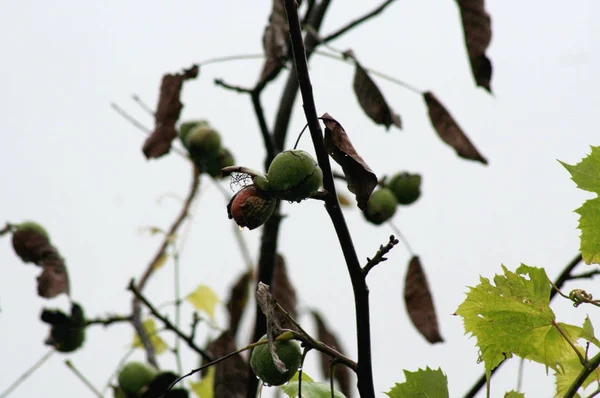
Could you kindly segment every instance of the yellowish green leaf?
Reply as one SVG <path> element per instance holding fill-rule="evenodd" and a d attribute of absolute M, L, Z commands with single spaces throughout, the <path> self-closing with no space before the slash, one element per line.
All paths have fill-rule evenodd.
<path fill-rule="evenodd" d="M 523 393 L 517 392 L 513 390 L 514 391 L 510 391 L 505 394 L 504 398 L 525 398 L 525 396 Z"/>
<path fill-rule="evenodd" d="M 213 398 L 214 392 L 214 384 L 215 370 L 214 366 L 209 368 L 208 369 L 207 374 L 198 382 L 191 382 L 190 385 L 191 390 L 195 393 L 197 397 L 202 398 Z"/>
<path fill-rule="evenodd" d="M 158 334 L 155 324 L 154 320 L 151 318 L 147 318 L 143 323 L 143 327 L 150 339 L 151 343 L 155 350 L 158 355 L 166 351 L 168 348 L 167 344 L 164 341 Z M 143 345 L 137 333 L 134 333 L 133 346 L 135 348 L 143 348 Z"/>
<path fill-rule="evenodd" d="M 221 302 L 216 294 L 211 288 L 206 285 L 199 285 L 196 290 L 187 296 L 187 301 L 189 301 L 197 310 L 202 311 L 209 315 L 210 319 L 214 321 L 214 317 L 216 305 Z"/>

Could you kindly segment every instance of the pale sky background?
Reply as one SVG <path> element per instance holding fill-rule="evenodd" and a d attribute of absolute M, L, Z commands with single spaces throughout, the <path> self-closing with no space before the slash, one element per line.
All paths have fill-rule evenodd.
<path fill-rule="evenodd" d="M 311 70 L 318 113 L 328 112 L 342 123 L 358 151 L 379 176 L 405 170 L 423 174 L 423 196 L 414 206 L 400 209 L 394 219 L 422 259 L 431 286 L 445 344 L 430 346 L 410 324 L 402 299 L 408 253 L 399 245 L 368 277 L 371 294 L 375 391 L 385 391 L 404 379 L 402 369 L 441 368 L 447 374 L 452 398 L 463 395 L 481 373 L 474 340 L 463 335 L 462 319 L 452 316 L 470 285 L 478 284 L 479 274 L 491 278 L 503 262 L 512 271 L 521 263 L 544 267 L 553 279 L 579 248 L 576 208 L 589 196 L 577 189 L 557 159 L 573 164 L 589 152 L 589 145 L 598 145 L 597 125 L 600 58 L 600 29 L 596 22 L 600 9 L 598 1 L 486 1 L 492 19 L 493 41 L 487 53 L 493 64 L 493 97 L 474 85 L 465 50 L 458 9 L 454 1 L 398 1 L 381 16 L 331 44 L 340 49 L 352 48 L 363 64 L 437 94 L 490 163 L 488 167 L 461 159 L 438 139 L 429 122 L 423 100 L 411 92 L 376 78 L 386 98 L 403 119 L 405 130 L 385 129 L 372 123 L 361 110 L 352 91 L 353 67 L 329 59 L 312 57 Z M 150 163 L 140 153 L 145 136 L 110 109 L 109 102 L 115 101 L 150 127 L 153 121 L 130 98 L 134 92 L 154 107 L 162 75 L 215 56 L 262 52 L 261 39 L 271 1 L 114 1 L 90 2 L 66 1 L 5 1 L 0 4 L 0 40 L 3 56 L 0 65 L 0 112 L 2 118 L 0 223 L 36 220 L 45 226 L 68 263 L 74 299 L 81 302 L 89 316 L 129 312 L 131 295 L 124 289 L 131 277 L 138 277 L 156 250 L 160 238 L 138 232 L 144 226 L 167 227 L 180 208 L 180 201 L 163 195 L 185 196 L 189 181 L 188 165 L 176 154 Z M 342 338 L 349 356 L 356 357 L 352 291 L 332 227 L 320 201 L 286 205 L 280 243 L 303 308 L 318 307 Z M 0 392 L 49 349 L 42 345 L 49 329 L 38 320 L 42 306 L 65 306 L 64 298 L 49 302 L 35 296 L 35 278 L 40 269 L 20 263 L 6 237 L 0 241 L 0 263 L 5 271 L 0 283 Z M 213 86 L 213 78 L 249 87 L 255 82 L 263 62 L 258 60 L 207 66 L 183 91 L 183 119 L 206 118 L 222 133 L 225 145 L 232 149 L 241 165 L 262 168 L 264 152 L 249 98 Z M 200 283 L 209 284 L 224 300 L 234 278 L 245 268 L 220 193 L 203 179 L 201 198 L 182 259 L 182 292 L 190 292 Z M 62 362 L 68 357 L 97 387 L 102 388 L 132 339 L 132 328 L 126 325 L 89 328 L 85 348 L 69 356 L 56 354 L 10 397 L 59 396 L 92 396 Z M 369 226 L 357 209 L 345 211 L 360 259 L 372 255 L 391 233 L 388 227 Z M 327 33 L 380 4 L 374 1 L 333 1 L 322 28 Z M 540 365 L 526 363 L 523 386 L 528 397 L 550 397 L 554 389 L 553 380 Z M 173 267 L 171 262 L 157 273 L 145 292 L 157 304 L 173 299 Z M 518 359 L 492 380 L 492 397 L 500 397 L 516 385 Z M 587 312 L 596 322 L 595 308 L 556 304 L 559 320 L 581 324 Z M 269 87 L 263 97 L 268 123 L 272 124 L 284 76 Z M 298 100 L 289 136 L 294 138 L 306 123 Z M 261 230 L 243 232 L 255 259 Z M 307 372 L 318 379 L 316 356 L 308 356 Z M 158 359 L 165 369 L 174 369 L 173 355 L 165 354 Z M 577 282 L 567 288 L 582 287 L 600 294 L 590 282 Z M 193 355 L 183 357 L 186 370 L 198 366 Z M 219 308 L 218 321 L 225 325 L 225 309 Z M 307 136 L 300 147 L 313 151 Z M 309 317 L 300 318 L 313 331 Z M 199 332 L 199 344 L 207 335 Z"/>

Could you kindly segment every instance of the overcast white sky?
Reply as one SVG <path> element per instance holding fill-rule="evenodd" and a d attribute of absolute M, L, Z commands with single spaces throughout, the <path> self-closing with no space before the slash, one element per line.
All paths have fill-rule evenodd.
<path fill-rule="evenodd" d="M 430 347 L 409 323 L 402 300 L 403 281 L 409 256 L 400 246 L 370 274 L 375 381 L 377 391 L 385 391 L 403 378 L 402 369 L 439 366 L 448 376 L 451 396 L 461 396 L 482 372 L 473 340 L 464 336 L 461 319 L 452 316 L 469 286 L 477 284 L 479 275 L 491 277 L 503 263 L 513 270 L 521 263 L 545 267 L 551 278 L 577 253 L 579 243 L 575 210 L 587 196 L 576 188 L 556 158 L 574 164 L 598 143 L 597 125 L 600 57 L 599 3 L 595 1 L 486 1 L 492 20 L 493 40 L 488 53 L 494 67 L 492 96 L 474 86 L 465 51 L 458 10 L 454 1 L 398 1 L 383 15 L 331 44 L 340 49 L 352 48 L 363 64 L 435 93 L 444 102 L 488 161 L 489 167 L 457 158 L 432 130 L 421 97 L 376 78 L 386 97 L 403 119 L 404 131 L 376 126 L 363 114 L 352 92 L 353 68 L 326 58 L 313 58 L 311 68 L 318 113 L 328 112 L 342 123 L 359 152 L 379 176 L 405 170 L 423 174 L 423 196 L 413 207 L 401 208 L 394 219 L 421 258 L 429 277 L 445 343 Z M 110 109 L 109 102 L 118 102 L 150 127 L 152 120 L 130 100 L 134 92 L 154 106 L 162 75 L 215 56 L 262 52 L 261 37 L 271 2 L 221 1 L 116 1 L 90 2 L 66 1 L 16 1 L 0 3 L 0 40 L 3 56 L 0 65 L 0 112 L 2 118 L 0 222 L 33 219 L 46 226 L 69 266 L 73 296 L 91 316 L 129 311 L 130 297 L 125 288 L 131 277 L 138 277 L 156 249 L 160 238 L 138 233 L 142 226 L 167 226 L 181 204 L 170 197 L 158 202 L 166 193 L 182 197 L 188 188 L 189 166 L 175 154 L 149 163 L 140 152 L 144 136 Z M 335 236 L 321 203 L 284 204 L 285 220 L 280 241 L 303 308 L 318 307 L 342 337 L 349 355 L 356 356 L 352 292 Z M 38 320 L 42 306 L 66 304 L 63 298 L 49 303 L 35 296 L 36 267 L 20 263 L 6 237 L 0 241 L 0 262 L 4 270 L 0 285 L 0 392 L 48 350 L 42 344 L 49 329 Z M 206 118 L 217 128 L 241 164 L 260 169 L 265 154 L 249 99 L 213 86 L 213 77 L 250 87 L 259 75 L 261 60 L 206 66 L 197 80 L 185 86 L 183 119 Z M 222 196 L 208 181 L 203 181 L 201 199 L 182 260 L 182 292 L 190 292 L 200 283 L 209 284 L 222 298 L 244 265 L 233 239 Z M 90 328 L 85 348 L 68 358 L 100 389 L 133 338 L 129 324 L 108 328 Z M 66 356 L 56 355 L 10 397 L 57 396 L 92 396 L 62 363 Z M 360 258 L 371 257 L 392 231 L 366 224 L 357 209 L 345 211 Z M 376 6 L 379 2 L 333 2 L 322 31 L 331 31 Z M 551 397 L 554 386 L 541 365 L 525 364 L 524 391 L 531 397 Z M 156 304 L 173 299 L 171 262 L 150 282 L 147 292 Z M 516 359 L 494 379 L 491 396 L 498 397 L 516 385 Z M 263 99 L 269 125 L 273 122 L 283 77 L 267 89 Z M 579 324 L 592 309 L 557 305 L 558 319 Z M 289 136 L 295 136 L 305 123 L 298 101 Z M 243 232 L 255 257 L 261 230 Z M 309 358 L 306 372 L 318 378 L 316 360 Z M 164 368 L 174 368 L 173 356 L 166 354 L 159 361 Z M 197 366 L 194 356 L 186 356 L 185 368 Z M 225 313 L 221 307 L 218 318 L 224 325 Z M 308 138 L 300 146 L 311 151 Z"/>

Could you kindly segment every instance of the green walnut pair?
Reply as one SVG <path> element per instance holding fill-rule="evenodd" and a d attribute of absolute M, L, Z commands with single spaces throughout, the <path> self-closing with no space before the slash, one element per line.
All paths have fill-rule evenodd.
<path fill-rule="evenodd" d="M 234 164 L 234 159 L 230 151 L 223 147 L 220 134 L 205 121 L 198 120 L 182 123 L 179 129 L 179 136 L 195 164 L 199 167 L 201 171 L 205 172 L 214 178 L 221 178 L 221 168 L 230 166 Z"/>
<path fill-rule="evenodd" d="M 253 184 L 242 189 L 233 197 L 228 206 L 228 216 L 233 219 L 240 227 L 246 227 L 252 230 L 265 223 L 271 216 L 275 207 L 277 199 L 286 200 L 292 202 L 300 202 L 314 195 L 322 184 L 323 174 L 321 169 L 313 157 L 308 153 L 302 150 L 287 150 L 278 154 L 271 163 L 266 175 L 257 174 L 253 176 Z"/>
<path fill-rule="evenodd" d="M 368 221 L 376 225 L 380 225 L 393 217 L 396 211 L 398 204 L 407 205 L 414 203 L 420 196 L 421 175 L 417 174 L 404 173 L 396 173 L 390 180 L 387 185 L 372 193 L 363 214 Z"/>

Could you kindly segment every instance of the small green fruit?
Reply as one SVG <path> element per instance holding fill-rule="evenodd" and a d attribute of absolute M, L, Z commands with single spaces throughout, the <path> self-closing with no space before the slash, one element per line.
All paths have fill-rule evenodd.
<path fill-rule="evenodd" d="M 180 139 L 184 145 L 185 146 L 187 147 L 187 138 L 189 134 L 190 131 L 194 128 L 200 126 L 208 127 L 209 125 L 207 121 L 203 120 L 191 120 L 193 121 L 188 121 L 181 124 L 179 130 L 179 135 Z"/>
<path fill-rule="evenodd" d="M 230 151 L 224 148 L 221 148 L 218 153 L 216 157 L 209 158 L 206 162 L 206 173 L 215 178 L 222 178 L 221 171 L 222 168 L 232 166 L 234 165 L 234 159 Z"/>
<path fill-rule="evenodd" d="M 251 355 L 250 364 L 256 376 L 260 378 L 265 384 L 276 386 L 281 385 L 289 381 L 296 373 L 301 363 L 302 354 L 298 343 L 293 340 L 288 340 L 284 341 L 275 341 L 275 349 L 281 361 L 285 364 L 287 371 L 282 374 L 277 368 L 269 350 L 268 343 L 254 348 Z M 259 341 L 264 341 L 267 339 L 265 334 Z"/>
<path fill-rule="evenodd" d="M 233 196 L 227 207 L 228 217 L 232 219 L 241 227 L 246 227 L 251 230 L 255 229 L 266 222 L 272 214 L 275 208 L 277 199 L 264 192 L 259 190 L 253 185 L 249 185 L 240 190 L 237 194 Z"/>
<path fill-rule="evenodd" d="M 404 173 L 398 173 L 392 177 L 388 184 L 388 188 L 393 192 L 399 204 L 407 205 L 416 201 L 420 196 L 421 175 L 417 174 L 411 174 L 406 172 Z"/>
<path fill-rule="evenodd" d="M 145 386 L 146 386 L 154 379 L 156 372 L 152 367 L 140 362 L 129 362 L 120 370 L 118 377 L 118 383 L 120 388 L 127 394 L 136 395 L 140 393 Z"/>
<path fill-rule="evenodd" d="M 221 147 L 221 138 L 218 132 L 210 127 L 208 126 L 200 125 L 191 129 L 187 135 L 186 140 L 186 146 L 193 160 L 198 164 L 200 164 L 209 158 L 217 156 Z"/>
<path fill-rule="evenodd" d="M 275 196 L 283 200 L 299 202 L 315 194 L 322 184 L 323 174 L 321 169 L 313 157 L 308 153 L 302 150 L 288 150 L 278 154 L 273 160 L 269 167 L 267 174 L 270 192 Z"/>
<path fill-rule="evenodd" d="M 379 225 L 392 218 L 396 211 L 397 206 L 397 202 L 396 198 L 391 190 L 387 188 L 382 188 L 372 193 L 368 201 L 367 206 L 363 213 L 366 219 L 375 225 Z"/>

